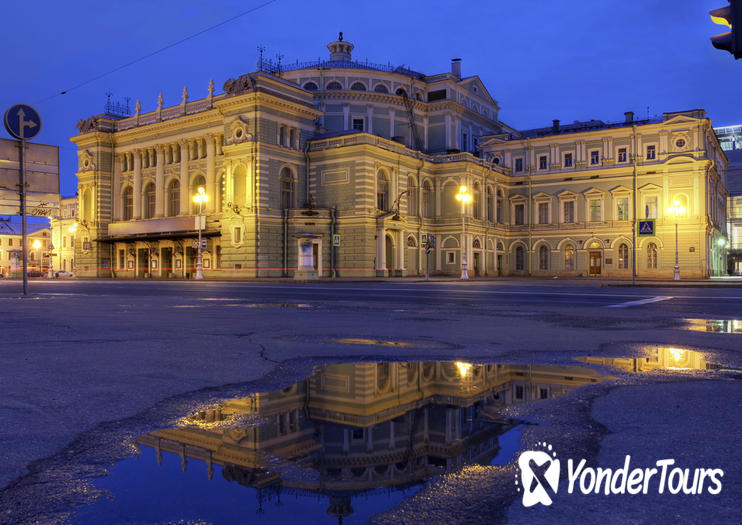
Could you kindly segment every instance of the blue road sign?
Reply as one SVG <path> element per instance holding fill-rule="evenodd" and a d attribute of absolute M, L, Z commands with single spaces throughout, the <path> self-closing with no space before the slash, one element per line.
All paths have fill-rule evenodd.
<path fill-rule="evenodd" d="M 341 235 L 339 234 L 333 234 L 332 245 L 335 247 L 339 247 L 341 244 Z"/>
<path fill-rule="evenodd" d="M 655 220 L 644 220 L 642 221 L 638 221 L 639 226 L 638 227 L 638 235 L 645 236 L 651 236 L 655 234 Z"/>
<path fill-rule="evenodd" d="M 7 110 L 4 117 L 4 122 L 6 129 L 13 137 L 23 140 L 28 140 L 34 138 L 39 132 L 41 128 L 41 120 L 39 115 L 36 110 L 29 106 L 24 104 L 16 104 Z"/>
<path fill-rule="evenodd" d="M 205 238 L 203 238 L 201 242 L 202 242 L 202 249 L 206 249 L 207 247 L 207 239 Z"/>

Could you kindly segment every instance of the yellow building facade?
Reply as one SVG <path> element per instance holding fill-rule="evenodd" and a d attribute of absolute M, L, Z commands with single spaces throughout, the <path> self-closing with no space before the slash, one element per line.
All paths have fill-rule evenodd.
<path fill-rule="evenodd" d="M 666 217 L 667 204 L 679 199 L 688 213 L 678 219 L 681 271 L 684 277 L 707 277 L 718 271 L 713 243 L 726 229 L 724 198 L 725 158 L 702 111 L 668 113 L 659 121 L 633 121 L 611 126 L 597 121 L 579 130 L 557 125 L 553 132 L 519 132 L 499 120 L 499 106 L 477 76 L 462 76 L 461 62 L 454 59 L 450 72 L 427 75 L 404 68 L 353 61 L 353 45 L 341 37 L 328 45 L 329 59 L 282 67 L 266 61 L 259 64 L 260 71 L 227 80 L 218 94 L 210 82 L 207 98 L 192 101 L 184 88 L 180 103 L 166 108 L 161 94 L 155 110 L 143 113 L 139 102 L 134 116 L 98 115 L 78 123 L 78 208 L 75 250 L 76 272 L 79 276 L 130 278 L 194 277 L 201 227 L 203 270 L 206 278 L 418 276 L 424 274 L 457 275 L 466 260 L 471 275 L 550 275 L 612 277 L 632 276 L 634 210 L 648 210 L 654 221 L 652 236 L 636 238 L 637 272 L 641 277 L 672 277 L 675 223 Z M 192 198 L 201 186 L 209 197 L 203 208 L 203 222 Z M 461 186 L 467 187 L 472 201 L 462 207 L 455 197 Z M 428 256 L 422 239 L 435 235 L 435 247 Z M 601 152 L 597 166 L 588 162 L 596 147 Z M 655 157 L 646 158 L 651 144 Z"/>

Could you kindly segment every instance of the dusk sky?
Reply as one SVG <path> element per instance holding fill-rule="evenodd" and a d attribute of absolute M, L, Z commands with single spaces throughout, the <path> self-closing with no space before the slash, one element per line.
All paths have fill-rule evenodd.
<path fill-rule="evenodd" d="M 339 31 L 354 45 L 353 59 L 406 66 L 429 75 L 450 70 L 450 58 L 463 58 L 463 76 L 479 75 L 502 109 L 500 119 L 518 129 L 550 125 L 552 119 L 560 119 L 563 123 L 594 118 L 609 121 L 623 120 L 623 111 L 633 110 L 639 118 L 677 110 L 703 107 L 716 126 L 742 123 L 741 87 L 742 61 L 712 47 L 709 37 L 726 30 L 710 21 L 709 10 L 727 5 L 726 0 L 575 0 L 519 2 L 405 2 L 378 0 L 373 2 L 277 0 L 249 14 L 73 90 L 78 85 L 250 9 L 269 0 L 156 1 L 140 0 L 102 3 L 96 0 L 73 0 L 69 2 L 4 2 L 0 36 L 4 71 L 0 92 L 0 108 L 4 111 L 15 102 L 35 106 L 44 122 L 36 142 L 60 145 L 62 192 L 65 196 L 75 194 L 76 148 L 69 141 L 79 120 L 102 112 L 108 90 L 116 101 L 141 99 L 143 112 L 155 110 L 158 93 L 163 92 L 165 107 L 179 103 L 184 84 L 188 86 L 191 101 L 205 96 L 212 77 L 219 94 L 225 79 L 256 70 L 257 46 L 264 46 L 267 59 L 282 53 L 284 63 L 329 57 L 326 44 L 336 39 Z"/>

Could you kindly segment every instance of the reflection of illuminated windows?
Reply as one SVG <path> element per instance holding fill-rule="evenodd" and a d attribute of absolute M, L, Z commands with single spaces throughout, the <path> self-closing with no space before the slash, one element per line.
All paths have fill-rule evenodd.
<path fill-rule="evenodd" d="M 518 384 L 515 388 L 515 398 L 518 399 L 523 399 L 524 397 L 524 390 L 523 386 L 519 385 Z"/>

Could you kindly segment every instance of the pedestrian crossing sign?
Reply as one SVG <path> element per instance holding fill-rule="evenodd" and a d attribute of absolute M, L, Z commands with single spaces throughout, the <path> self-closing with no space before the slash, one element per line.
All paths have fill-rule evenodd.
<path fill-rule="evenodd" d="M 638 221 L 638 235 L 643 236 L 651 236 L 655 235 L 655 220 L 644 220 L 642 221 Z"/>

